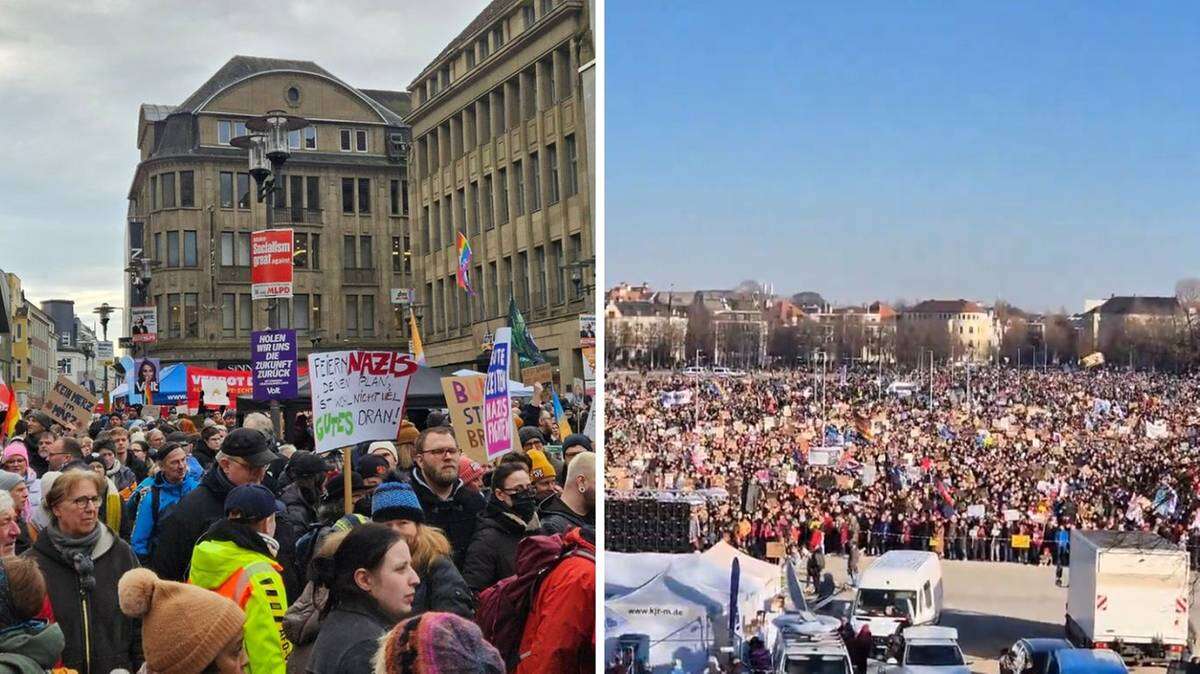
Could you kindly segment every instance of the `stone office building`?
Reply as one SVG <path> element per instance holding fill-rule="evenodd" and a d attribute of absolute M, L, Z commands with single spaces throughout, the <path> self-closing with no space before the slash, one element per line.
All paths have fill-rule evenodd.
<path fill-rule="evenodd" d="M 423 308 L 423 337 L 429 365 L 450 368 L 475 366 L 484 356 L 485 335 L 504 325 L 510 297 L 514 297 L 541 349 L 559 369 L 564 391 L 582 374 L 578 315 L 593 313 L 595 287 L 593 218 L 589 201 L 592 180 L 588 170 L 585 114 L 579 67 L 593 59 L 586 5 L 580 0 L 495 0 L 418 75 L 410 87 L 413 109 L 406 119 L 412 126 L 414 153 L 411 160 L 415 289 Z M 477 295 L 470 297 L 456 286 L 456 234 L 467 235 L 473 254 L 471 273 Z"/>
<path fill-rule="evenodd" d="M 314 346 L 400 348 L 407 344 L 407 330 L 393 313 L 388 291 L 412 286 L 407 255 L 408 188 L 403 143 L 407 138 L 408 93 L 357 89 L 312 62 L 235 56 L 179 105 L 141 105 L 136 143 L 142 155 L 130 186 L 127 264 L 150 269 L 148 286 L 130 276 L 125 305 L 154 304 L 158 320 L 158 341 L 147 350 L 164 361 L 223 367 L 244 366 L 249 362 L 250 332 L 271 326 L 296 328 L 302 358 Z M 274 108 L 308 119 L 311 125 L 290 134 L 291 157 L 283 168 L 282 193 L 273 204 L 274 226 L 294 228 L 294 298 L 277 302 L 270 317 L 267 301 L 250 301 L 250 238 L 253 231 L 266 228 L 266 204 L 257 201 L 245 151 L 229 145 L 232 138 L 245 133 L 245 122 Z"/>

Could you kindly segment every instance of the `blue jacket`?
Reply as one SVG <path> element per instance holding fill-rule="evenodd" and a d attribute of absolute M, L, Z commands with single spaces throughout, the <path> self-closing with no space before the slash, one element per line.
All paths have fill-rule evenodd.
<path fill-rule="evenodd" d="M 159 490 L 157 521 L 162 522 L 166 516 L 166 510 L 180 501 L 186 494 L 199 485 L 200 480 L 189 471 L 180 484 L 173 484 L 166 482 L 160 473 L 143 481 L 138 487 L 135 493 L 139 499 L 136 519 L 131 539 L 131 543 L 134 553 L 141 559 L 145 559 L 151 552 L 150 548 L 155 526 L 155 518 L 152 512 L 153 504 L 153 490 Z"/>

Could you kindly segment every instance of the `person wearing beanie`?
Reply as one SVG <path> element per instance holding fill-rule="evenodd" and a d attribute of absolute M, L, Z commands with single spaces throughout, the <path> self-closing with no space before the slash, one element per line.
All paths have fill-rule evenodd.
<path fill-rule="evenodd" d="M 26 514 L 28 503 L 28 489 L 21 477 L 13 473 L 0 470 L 0 493 L 7 494 L 12 503 L 13 517 L 18 533 L 15 539 L 14 554 L 20 555 L 30 548 L 36 537 L 36 531 L 31 535 L 30 527 Z"/>
<path fill-rule="evenodd" d="M 130 541 L 135 553 L 144 564 L 153 557 L 154 548 L 158 544 L 162 521 L 166 518 L 168 512 L 188 494 L 199 485 L 200 481 L 188 469 L 186 448 L 169 442 L 156 455 L 155 460 L 158 470 L 153 477 L 148 477 L 139 484 L 127 503 L 128 510 L 136 515 Z"/>
<path fill-rule="evenodd" d="M 523 452 L 527 453 L 531 450 L 541 450 L 545 444 L 545 437 L 541 430 L 535 426 L 526 426 L 521 428 L 518 432 Z"/>
<path fill-rule="evenodd" d="M 452 560 L 450 543 L 443 532 L 435 527 L 426 525 L 420 501 L 409 484 L 388 482 L 376 489 L 372 498 L 372 520 L 386 525 L 404 536 L 410 550 L 413 566 L 422 581 L 417 587 L 412 606 L 412 614 L 430 611 L 450 612 L 470 619 L 474 616 L 473 595 Z"/>
<path fill-rule="evenodd" d="M 47 589 L 44 577 L 35 561 L 26 558 L 8 557 L 0 559 L 0 672 L 19 674 L 39 674 L 51 670 L 59 659 L 65 646 L 65 637 L 59 624 L 35 619 L 43 608 Z"/>
<path fill-rule="evenodd" d="M 374 663 L 374 674 L 505 674 L 505 663 L 497 649 L 485 640 L 477 624 L 450 613 L 431 612 L 405 619 L 381 639 Z"/>
<path fill-rule="evenodd" d="M 593 445 L 591 439 L 585 435 L 580 433 L 576 433 L 567 436 L 562 443 L 562 450 L 563 460 L 562 465 L 558 472 L 559 474 L 558 479 L 560 486 L 566 486 L 566 476 L 571 462 L 575 457 L 584 452 L 593 452 Z"/>
<path fill-rule="evenodd" d="M 118 582 L 119 609 L 129 618 L 141 621 L 142 644 L 145 660 L 141 674 L 197 674 L 203 672 L 215 672 L 219 674 L 241 674 L 246 660 L 242 636 L 246 615 L 233 601 L 216 593 L 192 585 L 160 580 L 150 569 L 138 568 L 126 572 Z"/>
<path fill-rule="evenodd" d="M 580 527 L 594 531 L 594 518 L 597 477 L 596 476 L 595 453 L 583 452 L 571 463 L 566 476 L 567 484 L 562 493 L 552 497 L 541 504 L 539 511 L 541 526 L 540 533 L 544 535 L 564 534 L 571 528 Z"/>
<path fill-rule="evenodd" d="M 389 471 L 395 469 L 398 464 L 398 455 L 395 443 L 387 441 L 371 442 L 367 449 L 367 454 L 381 458 L 387 463 Z M 399 435 L 404 433 L 403 428 L 401 431 Z M 406 421 L 405 423 L 412 424 Z"/>
<path fill-rule="evenodd" d="M 32 517 L 34 510 L 40 506 L 42 494 L 39 476 L 30 465 L 28 451 L 23 442 L 15 441 L 9 443 L 4 450 L 0 465 L 3 470 L 20 476 L 26 484 L 28 491 L 25 516 L 27 520 Z"/>
<path fill-rule="evenodd" d="M 415 445 L 420 432 L 414 424 L 406 419 L 401 424 L 395 443 L 397 469 L 401 471 L 411 470 L 415 455 Z"/>
<path fill-rule="evenodd" d="M 345 491 L 345 481 L 342 472 L 334 472 L 325 480 L 325 496 L 318 509 L 319 521 L 326 525 L 346 514 L 344 501 Z M 369 515 L 370 511 L 370 497 L 362 477 L 358 472 L 354 471 L 351 475 L 351 493 L 353 508 L 352 512 Z"/>
<path fill-rule="evenodd" d="M 372 454 L 368 454 L 360 459 L 358 465 L 358 472 L 362 475 L 365 487 L 369 490 L 376 488 L 383 480 L 390 469 L 387 461 L 383 458 Z"/>
<path fill-rule="evenodd" d="M 196 546 L 191 558 L 189 583 L 216 592 L 233 600 L 246 614 L 244 634 L 245 649 L 249 656 L 249 673 L 256 674 L 284 672 L 292 647 L 283 630 L 283 619 L 288 605 L 287 594 L 281 574 L 282 568 L 275 558 L 279 551 L 279 544 L 274 537 L 277 507 L 274 495 L 263 485 L 249 484 L 231 489 L 224 503 L 225 517 L 215 522 Z"/>
<path fill-rule="evenodd" d="M 559 487 L 556 481 L 557 474 L 554 467 L 541 449 L 531 449 L 526 453 L 531 460 L 532 466 L 530 473 L 535 497 L 540 503 L 555 495 Z"/>
<path fill-rule="evenodd" d="M 466 456 L 461 456 L 459 462 L 459 477 L 463 482 L 465 487 L 469 488 L 478 493 L 481 493 L 484 487 L 483 478 L 486 472 L 485 468 L 478 463 Z"/>

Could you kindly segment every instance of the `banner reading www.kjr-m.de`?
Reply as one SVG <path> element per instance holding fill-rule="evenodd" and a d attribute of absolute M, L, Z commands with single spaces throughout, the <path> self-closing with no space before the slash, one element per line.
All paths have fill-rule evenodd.
<path fill-rule="evenodd" d="M 317 452 L 325 452 L 368 441 L 394 440 L 399 429 L 411 375 L 417 372 L 418 366 L 411 355 L 382 351 L 340 351 L 313 353 L 308 356 L 313 418 L 313 428 Z"/>

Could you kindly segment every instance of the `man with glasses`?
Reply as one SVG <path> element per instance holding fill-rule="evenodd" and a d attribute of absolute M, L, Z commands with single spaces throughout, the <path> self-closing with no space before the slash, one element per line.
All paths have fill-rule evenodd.
<path fill-rule="evenodd" d="M 464 557 L 474 535 L 478 516 L 485 506 L 484 498 L 478 493 L 464 486 L 459 474 L 461 452 L 451 428 L 447 426 L 433 426 L 421 432 L 414 445 L 414 462 L 410 482 L 421 503 L 427 524 L 442 529 L 451 543 L 454 562 L 461 571 L 464 567 Z"/>
<path fill-rule="evenodd" d="M 149 566 L 163 579 L 184 582 L 187 578 L 187 569 L 195 543 L 214 522 L 224 516 L 224 504 L 229 492 L 238 486 L 261 483 L 267 466 L 278 457 L 269 448 L 267 438 L 257 430 L 240 428 L 232 431 L 223 440 L 214 465 L 202 477 L 199 485 L 184 496 L 173 510 L 159 524 L 159 542 L 152 552 Z"/>
<path fill-rule="evenodd" d="M 46 457 L 50 471 L 62 471 L 63 467 L 73 461 L 82 459 L 82 446 L 78 440 L 70 437 L 61 437 L 53 440 Z"/>

